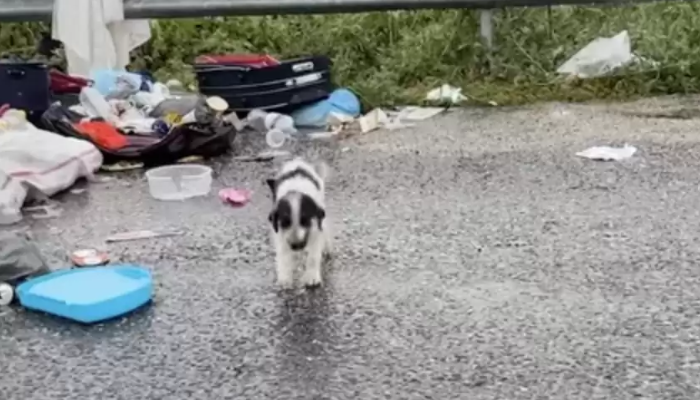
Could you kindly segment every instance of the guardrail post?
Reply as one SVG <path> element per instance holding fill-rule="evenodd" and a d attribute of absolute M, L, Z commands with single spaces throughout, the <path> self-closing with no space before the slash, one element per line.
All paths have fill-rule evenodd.
<path fill-rule="evenodd" d="M 494 35 L 493 30 L 493 9 L 489 9 L 485 10 L 480 10 L 480 35 L 485 46 L 488 50 L 492 50 L 493 48 Z"/>

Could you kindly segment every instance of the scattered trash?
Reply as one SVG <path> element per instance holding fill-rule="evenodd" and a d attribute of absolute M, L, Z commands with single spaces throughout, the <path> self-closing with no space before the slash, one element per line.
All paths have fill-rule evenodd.
<path fill-rule="evenodd" d="M 23 208 L 23 211 L 29 214 L 32 218 L 36 220 L 49 219 L 60 217 L 62 215 L 63 211 L 57 204 L 51 203 L 50 204 L 33 206 Z"/>
<path fill-rule="evenodd" d="M 282 147 L 285 143 L 288 137 L 297 133 L 293 118 L 287 115 L 255 109 L 249 112 L 246 120 L 248 125 L 259 132 L 265 133 L 265 139 L 268 146 L 274 149 Z"/>
<path fill-rule="evenodd" d="M 389 121 L 389 117 L 381 108 L 376 108 L 371 111 L 365 115 L 359 118 L 360 129 L 362 133 L 366 133 L 380 128 L 382 126 L 386 125 Z"/>
<path fill-rule="evenodd" d="M 351 116 L 347 114 L 335 112 L 330 112 L 327 119 L 326 127 L 341 127 L 347 124 L 349 124 L 355 121 L 355 117 Z"/>
<path fill-rule="evenodd" d="M 339 131 L 332 131 L 328 132 L 314 132 L 306 134 L 306 138 L 310 139 L 311 140 L 324 140 L 331 139 L 337 137 Z"/>
<path fill-rule="evenodd" d="M 159 238 L 179 236 L 182 235 L 182 232 L 174 231 L 159 231 L 144 230 L 140 231 L 133 231 L 116 234 L 110 236 L 105 239 L 106 243 L 122 242 L 129 241 L 142 240 L 154 238 Z"/>
<path fill-rule="evenodd" d="M 624 30 L 612 37 L 600 37 L 595 39 L 580 50 L 557 69 L 557 73 L 584 78 L 600 77 L 610 73 L 614 70 L 628 65 L 639 59 L 632 54 L 630 39 L 628 32 Z"/>
<path fill-rule="evenodd" d="M 600 161 L 619 161 L 630 158 L 636 153 L 637 149 L 633 146 L 626 144 L 621 148 L 618 148 L 606 146 L 600 146 L 592 147 L 580 152 L 576 153 L 577 156 Z"/>
<path fill-rule="evenodd" d="M 75 251 L 69 256 L 74 265 L 78 267 L 84 267 L 99 266 L 108 264 L 110 260 L 108 255 L 104 252 L 93 249 L 84 249 Z"/>
<path fill-rule="evenodd" d="M 333 119 L 339 115 L 352 120 L 360 115 L 361 107 L 358 97 L 350 90 L 341 88 L 334 90 L 327 99 L 323 100 L 295 111 L 291 115 L 296 126 L 300 127 L 317 128 L 323 128 L 331 125 L 335 125 Z"/>
<path fill-rule="evenodd" d="M 9 305 L 14 297 L 14 290 L 12 285 L 21 280 L 35 276 L 44 274 L 50 271 L 48 265 L 37 247 L 29 235 L 24 233 L 10 232 L 0 232 L 0 305 Z"/>
<path fill-rule="evenodd" d="M 255 155 L 245 155 L 232 158 L 237 161 L 248 162 L 261 162 L 270 161 L 279 158 L 286 157 L 290 157 L 291 153 L 289 151 L 277 150 L 270 150 L 261 152 Z"/>
<path fill-rule="evenodd" d="M 400 110 L 399 115 L 400 120 L 416 121 L 420 121 L 428 119 L 433 117 L 445 111 L 445 108 L 435 107 L 424 107 L 410 106 L 404 108 Z"/>
<path fill-rule="evenodd" d="M 0 282 L 0 306 L 6 306 L 12 303 L 14 296 L 14 289 L 8 284 L 4 282 Z"/>
<path fill-rule="evenodd" d="M 144 167 L 144 163 L 140 162 L 121 161 L 113 164 L 105 165 L 101 165 L 100 169 L 107 172 L 121 172 L 141 169 Z"/>
<path fill-rule="evenodd" d="M 81 188 L 77 188 L 75 189 L 71 189 L 70 192 L 72 194 L 79 195 L 84 193 L 88 190 L 87 189 Z"/>
<path fill-rule="evenodd" d="M 462 94 L 462 89 L 446 84 L 444 84 L 440 87 L 432 90 L 428 92 L 426 96 L 426 100 L 437 102 L 449 102 L 453 104 L 457 104 L 468 99 L 467 97 Z"/>
<path fill-rule="evenodd" d="M 224 202 L 233 206 L 239 207 L 243 206 L 248 203 L 248 202 L 252 196 L 252 191 L 245 189 L 239 189 L 228 188 L 224 189 L 221 189 L 218 194 L 220 199 Z"/>

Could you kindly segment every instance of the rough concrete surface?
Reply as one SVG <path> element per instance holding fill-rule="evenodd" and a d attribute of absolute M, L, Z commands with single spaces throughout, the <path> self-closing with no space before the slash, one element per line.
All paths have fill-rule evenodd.
<path fill-rule="evenodd" d="M 454 111 L 400 131 L 378 131 L 330 144 L 299 145 L 310 158 L 327 160 L 334 172 L 328 184 L 331 211 L 339 228 L 336 255 L 326 272 L 327 287 L 313 292 L 280 293 L 273 284 L 274 268 L 266 222 L 270 201 L 262 180 L 272 172 L 273 164 L 215 161 L 215 190 L 229 186 L 253 188 L 253 202 L 240 210 L 225 206 L 213 195 L 176 204 L 152 201 L 140 173 L 119 175 L 116 181 L 90 185 L 86 193 L 59 196 L 64 212 L 58 219 L 31 222 L 31 230 L 55 266 L 66 251 L 93 246 L 107 249 L 114 258 L 151 267 L 158 282 L 153 306 L 114 322 L 87 328 L 13 307 L 0 310 L 0 394 L 10 400 L 165 399 L 169 400 L 268 399 L 452 399 L 487 400 L 700 399 L 700 249 L 699 245 L 700 123 L 693 119 L 648 118 L 623 112 L 679 105 L 675 98 L 619 106 L 550 104 L 516 109 L 482 109 Z M 634 158 L 620 163 L 600 163 L 573 156 L 591 145 L 626 143 L 639 146 Z M 140 229 L 182 229 L 181 237 L 105 245 L 104 238 L 111 233 Z M 239 152 L 249 151 L 241 137 Z"/>

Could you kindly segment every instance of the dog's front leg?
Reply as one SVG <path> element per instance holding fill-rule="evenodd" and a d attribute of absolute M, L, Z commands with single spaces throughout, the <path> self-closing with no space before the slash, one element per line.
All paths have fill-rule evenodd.
<path fill-rule="evenodd" d="M 293 285 L 294 259 L 292 252 L 284 243 L 277 239 L 276 244 L 276 262 L 277 284 L 284 288 L 291 288 Z"/>
<path fill-rule="evenodd" d="M 322 285 L 322 277 L 321 270 L 323 254 L 324 252 L 325 242 L 322 237 L 318 237 L 309 244 L 305 262 L 305 271 L 302 279 L 305 286 L 310 287 L 316 287 Z"/>

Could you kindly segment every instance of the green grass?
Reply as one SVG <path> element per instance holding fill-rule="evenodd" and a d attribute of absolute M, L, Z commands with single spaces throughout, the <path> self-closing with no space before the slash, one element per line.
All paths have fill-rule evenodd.
<path fill-rule="evenodd" d="M 696 3 L 656 3 L 636 6 L 595 8 L 574 7 L 507 9 L 496 12 L 495 29 L 495 50 L 491 53 L 481 45 L 478 33 L 478 13 L 466 10 L 399 12 L 336 15 L 218 18 L 194 20 L 161 20 L 154 25 L 152 41 L 138 52 L 133 66 L 150 69 L 160 78 L 177 78 L 191 84 L 193 77 L 188 65 L 197 54 L 232 52 L 266 52 L 283 57 L 316 53 L 329 55 L 334 61 L 334 79 L 337 84 L 350 87 L 360 95 L 367 106 L 413 103 L 422 101 L 428 89 L 443 83 L 461 86 L 466 94 L 478 102 L 494 101 L 500 104 L 518 104 L 547 100 L 581 101 L 595 99 L 622 99 L 660 94 L 700 92 L 700 6 Z M 553 73 L 558 66 L 596 36 L 611 36 L 624 29 L 630 32 L 634 53 L 659 62 L 655 69 L 633 67 L 607 78 L 583 81 L 565 80 Z M 0 34 L 0 51 L 26 52 L 32 48 L 35 38 L 44 27 L 37 24 L 4 24 Z"/>

